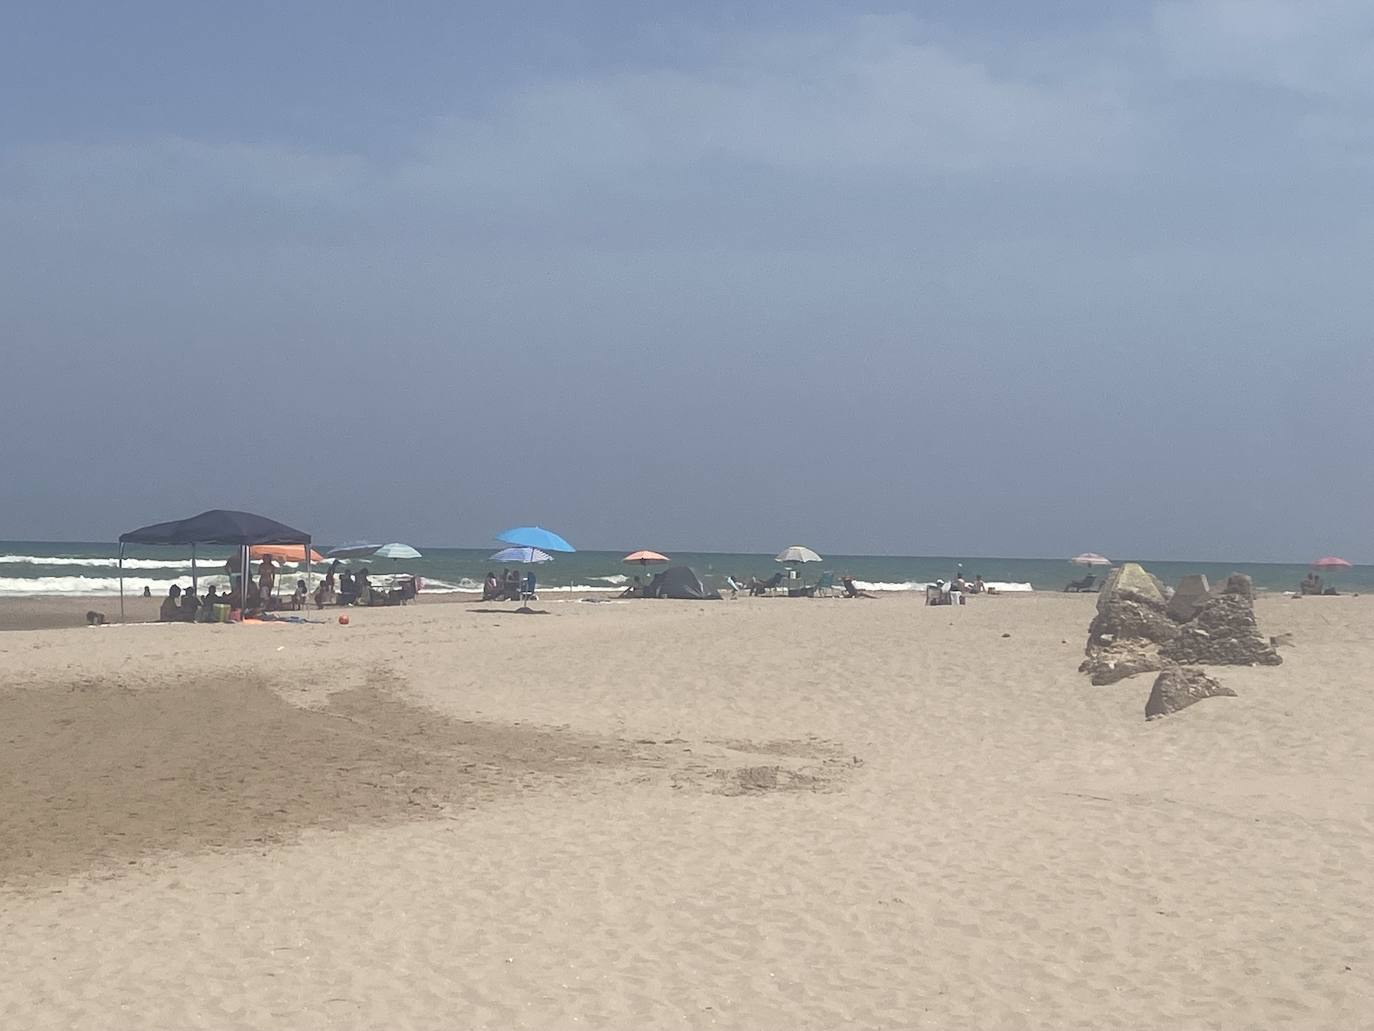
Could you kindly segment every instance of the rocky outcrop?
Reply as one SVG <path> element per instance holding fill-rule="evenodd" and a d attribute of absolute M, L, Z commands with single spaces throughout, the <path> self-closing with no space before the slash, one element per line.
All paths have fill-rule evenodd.
<path fill-rule="evenodd" d="M 1252 599 L 1244 593 L 1223 593 L 1209 599 L 1192 619 L 1182 626 L 1178 635 L 1160 648 L 1162 658 L 1185 664 L 1226 665 L 1279 665 L 1282 660 L 1273 644 L 1260 632 L 1254 615 Z"/>
<path fill-rule="evenodd" d="M 1161 583 L 1136 563 L 1127 563 L 1110 575 L 1097 602 L 1098 611 L 1090 627 L 1081 672 L 1089 674 L 1094 685 L 1110 684 L 1139 673 L 1157 671 L 1174 664 L 1249 665 L 1276 665 L 1282 661 L 1274 647 L 1259 631 L 1253 612 L 1254 589 L 1249 577 L 1234 573 L 1219 590 L 1210 589 L 1204 577 L 1186 577 L 1169 600 Z"/>
<path fill-rule="evenodd" d="M 1156 679 L 1145 707 L 1145 715 L 1148 720 L 1174 713 L 1205 698 L 1219 696 L 1236 697 L 1236 691 L 1221 684 L 1198 669 L 1170 666 L 1161 672 Z"/>
<path fill-rule="evenodd" d="M 1192 619 L 1211 595 L 1211 588 L 1207 577 L 1202 574 L 1191 574 L 1181 579 L 1167 606 L 1167 612 L 1170 617 L 1179 622 L 1185 622 Z"/>
<path fill-rule="evenodd" d="M 1178 625 L 1168 617 L 1162 585 L 1136 563 L 1127 563 L 1110 574 L 1097 601 L 1097 613 L 1090 626 L 1085 659 L 1079 671 L 1089 673 L 1095 685 L 1109 684 L 1138 673 L 1161 669 L 1159 647 L 1179 634 Z"/>

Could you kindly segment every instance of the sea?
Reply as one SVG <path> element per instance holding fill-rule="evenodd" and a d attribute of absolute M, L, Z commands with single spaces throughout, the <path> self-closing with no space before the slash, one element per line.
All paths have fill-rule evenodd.
<path fill-rule="evenodd" d="M 824 571 L 852 575 L 862 589 L 873 591 L 921 591 L 937 578 L 949 579 L 959 570 L 970 580 L 977 575 L 1002 591 L 1058 591 L 1087 572 L 1066 560 L 964 556 L 888 556 L 826 555 L 824 561 L 799 568 L 798 576 L 811 583 Z M 110 543 L 0 541 L 0 597 L 39 596 L 107 596 L 119 593 L 118 546 Z M 493 549 L 419 548 L 423 557 L 414 560 L 356 559 L 344 564 L 355 571 L 365 564 L 373 574 L 415 573 L 423 582 L 422 593 L 434 595 L 479 590 L 487 570 L 502 571 L 489 557 Z M 540 592 L 612 593 L 620 590 L 636 575 L 646 577 L 655 570 L 622 563 L 623 552 L 581 551 L 535 567 Z M 1295 589 L 1309 568 L 1303 564 L 1152 561 L 1146 557 L 1135 559 L 1168 584 L 1190 573 L 1204 573 L 1214 582 L 1236 571 L 1250 575 L 1260 590 L 1277 592 Z M 190 549 L 138 546 L 126 551 L 123 567 L 125 593 L 141 594 L 146 586 L 153 595 L 165 595 L 171 584 L 189 585 L 192 571 Z M 672 552 L 673 564 L 687 564 L 709 585 L 720 586 L 727 576 L 768 578 L 780 568 L 771 555 L 709 552 Z M 231 548 L 197 549 L 197 571 L 202 589 L 209 584 L 228 586 L 222 568 Z M 1374 590 L 1374 566 L 1357 566 L 1325 579 L 1343 593 Z M 307 575 L 287 565 L 285 576 Z"/>

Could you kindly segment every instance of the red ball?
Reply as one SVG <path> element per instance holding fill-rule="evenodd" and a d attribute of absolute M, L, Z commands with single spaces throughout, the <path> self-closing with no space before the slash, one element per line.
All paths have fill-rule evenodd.
<path fill-rule="evenodd" d="M 348 614 L 342 614 L 338 617 L 338 621 L 340 625 L 348 625 L 350 621 Z"/>

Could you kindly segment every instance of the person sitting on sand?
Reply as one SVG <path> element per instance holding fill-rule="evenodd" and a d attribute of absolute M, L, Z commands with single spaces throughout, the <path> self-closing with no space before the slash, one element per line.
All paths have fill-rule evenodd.
<path fill-rule="evenodd" d="M 172 584 L 168 591 L 168 595 L 161 604 L 160 611 L 160 621 L 166 622 L 181 621 L 182 617 L 180 609 L 180 599 L 182 591 L 180 585 Z"/>
<path fill-rule="evenodd" d="M 503 597 L 510 600 L 520 600 L 520 581 L 518 569 L 503 568 L 502 581 L 504 590 Z"/>
<path fill-rule="evenodd" d="M 1304 578 L 1300 586 L 1300 593 L 1304 595 L 1320 595 L 1324 592 L 1321 577 L 1313 571 L 1310 571 Z"/>
<path fill-rule="evenodd" d="M 366 566 L 359 570 L 355 578 L 357 594 L 357 603 L 365 606 L 372 605 L 372 590 L 369 578 L 369 570 Z"/>
<path fill-rule="evenodd" d="M 214 618 L 214 610 L 217 605 L 222 603 L 222 599 L 218 594 L 214 585 L 210 585 L 202 599 L 196 618 L 198 622 L 211 622 Z"/>
<path fill-rule="evenodd" d="M 291 605 L 292 609 L 298 611 L 304 608 L 307 595 L 307 587 L 304 579 L 298 579 L 291 600 Z"/>
<path fill-rule="evenodd" d="M 841 577 L 841 582 L 845 593 L 845 597 L 850 598 L 876 598 L 876 595 L 867 592 L 858 588 L 852 575 L 846 574 Z"/>
<path fill-rule="evenodd" d="M 180 609 L 182 621 L 194 622 L 200 605 L 200 599 L 196 596 L 194 585 L 184 590 L 182 595 Z"/>
<path fill-rule="evenodd" d="M 974 594 L 986 593 L 987 588 L 981 574 L 977 574 L 974 582 L 968 586 L 968 592 Z"/>
<path fill-rule="evenodd" d="M 493 601 L 500 600 L 501 596 L 501 585 L 494 572 L 488 571 L 484 580 L 482 601 Z"/>

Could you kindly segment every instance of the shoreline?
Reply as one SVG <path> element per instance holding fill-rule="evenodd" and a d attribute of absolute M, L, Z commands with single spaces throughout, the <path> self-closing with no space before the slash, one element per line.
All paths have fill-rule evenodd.
<path fill-rule="evenodd" d="M 108 625 L 120 624 L 118 596 L 26 595 L 0 598 L 0 632 L 70 629 L 89 629 L 86 618 L 88 611 L 102 612 Z M 311 605 L 299 612 L 285 611 L 276 614 L 284 617 L 301 616 L 312 622 L 333 622 L 340 613 L 360 614 L 407 610 L 419 607 L 483 604 L 478 592 L 453 592 L 440 594 L 423 594 L 405 606 L 348 607 L 334 606 L 318 609 Z M 593 591 L 551 591 L 537 604 L 546 605 L 626 603 L 672 601 L 668 599 L 621 599 L 613 592 Z M 157 624 L 161 597 L 124 596 L 125 625 Z M 724 602 L 753 604 L 792 601 L 811 601 L 819 604 L 834 601 L 866 600 L 837 597 L 812 599 L 779 597 L 752 598 L 741 594 L 737 599 L 723 598 Z M 986 595 L 990 599 L 1052 597 L 1059 592 L 1009 591 Z M 874 591 L 881 600 L 910 598 L 923 605 L 924 595 L 921 591 Z M 517 606 L 511 602 L 488 602 L 493 611 L 514 611 Z M 975 598 L 970 604 L 980 604 Z"/>

